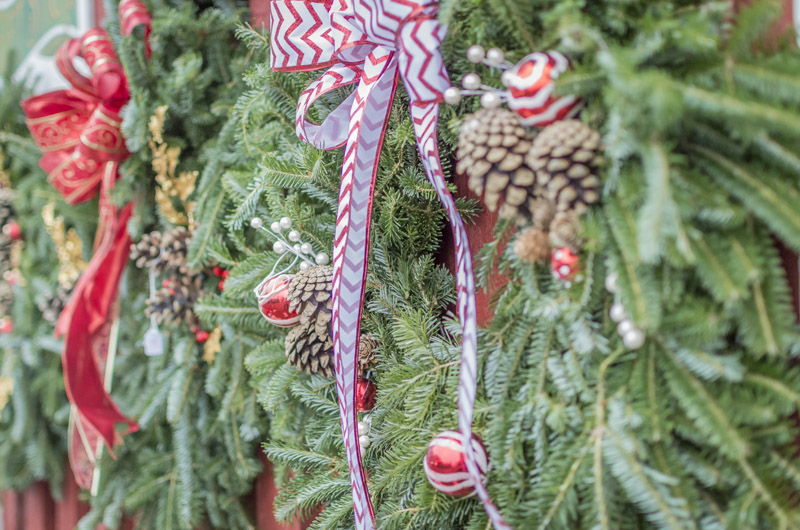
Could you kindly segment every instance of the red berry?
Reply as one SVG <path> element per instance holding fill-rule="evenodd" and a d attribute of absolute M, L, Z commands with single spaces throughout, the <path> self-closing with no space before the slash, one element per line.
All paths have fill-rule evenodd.
<path fill-rule="evenodd" d="M 229 277 L 230 273 L 230 271 L 228 270 L 223 270 L 221 276 L 225 279 Z"/>
<path fill-rule="evenodd" d="M 202 330 L 198 330 L 195 334 L 196 339 L 198 343 L 203 343 L 207 341 L 209 337 L 209 333 L 206 331 Z"/>
<path fill-rule="evenodd" d="M 224 290 L 225 280 L 224 276 L 223 279 L 219 281 L 218 286 L 219 290 L 222 291 Z"/>
<path fill-rule="evenodd" d="M 21 237 L 21 227 L 15 220 L 3 226 L 3 230 L 4 234 L 8 236 L 14 240 L 19 240 Z"/>
<path fill-rule="evenodd" d="M 223 270 L 221 267 L 217 266 L 216 265 L 213 269 L 213 274 L 217 276 L 222 276 L 224 271 Z"/>
<path fill-rule="evenodd" d="M 8 334 L 12 332 L 13 330 L 13 324 L 11 320 L 9 319 L 3 319 L 0 323 L 0 333 L 4 334 Z"/>

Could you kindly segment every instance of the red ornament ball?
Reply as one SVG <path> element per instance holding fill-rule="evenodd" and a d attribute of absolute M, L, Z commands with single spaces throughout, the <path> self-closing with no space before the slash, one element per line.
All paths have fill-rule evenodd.
<path fill-rule="evenodd" d="M 568 281 L 574 279 L 580 271 L 579 257 L 572 252 L 568 247 L 555 249 L 551 257 L 551 269 L 555 277 L 563 281 Z"/>
<path fill-rule="evenodd" d="M 358 412 L 366 412 L 372 410 L 375 405 L 377 394 L 377 387 L 373 382 L 365 378 L 358 378 L 356 384 L 356 408 Z"/>
<path fill-rule="evenodd" d="M 19 240 L 21 237 L 21 226 L 15 221 L 13 221 L 8 223 L 3 226 L 3 233 L 9 237 L 13 240 Z"/>
<path fill-rule="evenodd" d="M 508 89 L 508 106 L 522 118 L 522 124 L 533 127 L 543 127 L 574 116 L 579 109 L 580 100 L 573 96 L 553 96 L 554 81 L 569 68 L 569 62 L 565 56 L 555 50 L 546 53 L 536 52 L 525 57 L 503 76 Z"/>
<path fill-rule="evenodd" d="M 4 334 L 8 334 L 12 332 L 13 330 L 13 323 L 10 318 L 5 318 L 1 320 L 0 321 L 0 333 Z"/>
<path fill-rule="evenodd" d="M 429 445 L 427 453 L 423 463 L 426 476 L 433 487 L 439 491 L 448 495 L 458 497 L 470 496 L 475 493 L 474 487 L 475 483 L 468 473 L 465 459 L 462 434 L 458 431 L 445 431 L 436 436 Z M 477 466 L 481 476 L 481 481 L 485 483 L 489 465 L 487 452 L 483 443 L 480 438 L 473 434 L 471 442 L 475 457 Z"/>
<path fill-rule="evenodd" d="M 199 330 L 195 332 L 196 341 L 201 344 L 205 343 L 209 338 L 209 336 L 210 336 L 208 332 L 203 330 Z"/>
<path fill-rule="evenodd" d="M 289 327 L 294 325 L 299 322 L 300 318 L 296 311 L 289 311 L 290 303 L 288 296 L 288 288 L 293 276 L 288 274 L 279 274 L 273 276 L 267 277 L 255 290 L 258 300 L 259 306 L 262 316 L 271 324 L 281 327 Z"/>

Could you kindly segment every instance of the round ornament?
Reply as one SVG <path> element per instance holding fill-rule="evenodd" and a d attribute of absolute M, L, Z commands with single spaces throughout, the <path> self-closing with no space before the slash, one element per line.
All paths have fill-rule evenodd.
<path fill-rule="evenodd" d="M 567 281 L 574 279 L 580 271 L 579 257 L 566 247 L 555 249 L 551 257 L 551 270 L 558 280 Z"/>
<path fill-rule="evenodd" d="M 3 226 L 3 233 L 13 240 L 18 240 L 22 238 L 21 226 L 15 221 L 13 221 L 8 223 Z"/>
<path fill-rule="evenodd" d="M 289 285 L 294 275 L 284 274 L 277 275 L 268 277 L 256 288 L 256 292 L 258 299 L 259 308 L 262 315 L 269 323 L 281 327 L 289 327 L 298 323 L 300 318 L 295 309 L 290 311 L 290 301 L 288 295 L 289 289 Z"/>
<path fill-rule="evenodd" d="M 448 495 L 459 497 L 469 496 L 475 493 L 474 487 L 475 483 L 468 473 L 465 459 L 462 435 L 459 431 L 444 431 L 434 438 L 429 445 L 427 453 L 423 463 L 426 476 L 433 487 L 439 491 Z M 485 483 L 488 470 L 488 458 L 486 449 L 481 440 L 473 434 L 471 442 L 481 479 Z"/>
<path fill-rule="evenodd" d="M 377 395 L 377 387 L 373 382 L 365 378 L 358 378 L 356 385 L 356 408 L 358 412 L 367 412 L 374 408 Z"/>
<path fill-rule="evenodd" d="M 552 95 L 555 80 L 569 68 L 569 62 L 565 56 L 555 50 L 546 53 L 536 52 L 525 57 L 503 76 L 508 88 L 508 106 L 521 117 L 524 124 L 533 127 L 542 127 L 575 115 L 580 107 L 580 100 L 573 96 L 561 96 L 557 97 Z"/>
<path fill-rule="evenodd" d="M 3 318 L 0 322 L 0 334 L 11 334 L 14 328 L 12 320 L 9 318 Z"/>

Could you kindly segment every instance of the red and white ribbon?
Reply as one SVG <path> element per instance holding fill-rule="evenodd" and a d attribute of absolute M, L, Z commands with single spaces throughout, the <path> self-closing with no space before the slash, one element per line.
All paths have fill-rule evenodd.
<path fill-rule="evenodd" d="M 299 96 L 296 123 L 298 137 L 321 149 L 345 148 L 333 253 L 332 330 L 335 354 L 335 370 L 343 438 L 350 471 L 357 530 L 372 530 L 376 524 L 361 458 L 355 401 L 357 352 L 365 284 L 371 213 L 378 162 L 394 94 L 401 77 L 411 100 L 411 113 L 419 151 L 428 178 L 449 216 L 455 243 L 458 314 L 463 328 L 462 355 L 459 388 L 459 428 L 464 439 L 466 467 L 489 517 L 496 529 L 510 529 L 491 501 L 483 484 L 470 439 L 477 382 L 477 330 L 472 263 L 464 224 L 446 184 L 439 155 L 437 139 L 438 107 L 450 83 L 438 48 L 447 30 L 436 19 L 437 2 L 433 0 L 271 0 L 271 65 L 274 71 L 302 71 L 328 69 Z M 357 82 L 356 90 L 320 124 L 310 123 L 305 116 L 316 100 L 328 92 Z"/>

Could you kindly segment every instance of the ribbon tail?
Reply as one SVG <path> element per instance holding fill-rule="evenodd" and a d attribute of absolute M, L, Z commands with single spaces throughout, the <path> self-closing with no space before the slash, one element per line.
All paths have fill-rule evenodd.
<path fill-rule="evenodd" d="M 475 301 L 475 288 L 472 267 L 472 260 L 465 227 L 445 180 L 438 149 L 437 131 L 439 104 L 435 103 L 412 102 L 411 112 L 418 148 L 426 174 L 448 215 L 452 229 L 456 256 L 457 305 L 459 317 L 463 330 L 458 399 L 458 424 L 463 437 L 463 445 L 468 473 L 474 483 L 476 492 L 496 530 L 507 530 L 511 529 L 492 502 L 484 485 L 476 461 L 472 440 L 472 426 L 477 384 L 477 323 Z"/>
<path fill-rule="evenodd" d="M 113 454 L 113 445 L 121 439 L 116 430 L 116 423 L 124 423 L 127 427 L 124 433 L 135 432 L 139 425 L 123 415 L 105 388 L 103 377 L 113 318 L 111 307 L 116 298 L 119 281 L 128 257 L 130 245 L 130 237 L 127 232 L 127 223 L 132 214 L 133 208 L 131 203 L 117 213 L 113 205 L 107 203 L 103 209 L 108 209 L 101 216 L 105 223 L 100 244 L 78 283 L 70 301 L 59 319 L 56 333 L 65 335 L 64 351 L 62 361 L 68 398 L 77 410 L 79 422 L 87 432 L 96 433 Z M 116 163 L 109 162 L 105 172 L 116 174 Z"/>
<path fill-rule="evenodd" d="M 374 514 L 362 463 L 355 402 L 357 354 L 366 275 L 366 265 L 369 246 L 370 224 L 376 173 L 391 106 L 397 84 L 396 62 L 393 53 L 376 48 L 366 61 L 351 110 L 349 132 L 344 157 L 333 254 L 332 333 L 335 356 L 335 371 L 343 439 L 349 465 L 357 530 L 372 530 L 374 526 Z"/>

